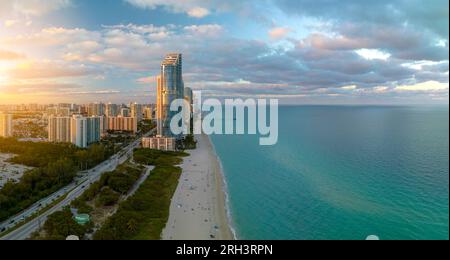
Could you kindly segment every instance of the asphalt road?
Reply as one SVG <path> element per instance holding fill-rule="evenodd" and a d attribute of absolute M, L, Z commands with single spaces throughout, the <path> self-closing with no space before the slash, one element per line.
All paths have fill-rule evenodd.
<path fill-rule="evenodd" d="M 89 188 L 91 184 L 99 180 L 102 174 L 106 172 L 112 171 L 119 165 L 123 163 L 132 157 L 133 150 L 139 146 L 140 142 L 140 138 L 123 149 L 118 153 L 89 171 L 82 172 L 83 176 L 78 182 L 74 182 L 49 196 L 39 201 L 23 212 L 0 224 L 0 231 L 4 228 L 8 229 L 13 227 L 17 224 L 46 207 L 69 192 L 65 199 L 37 217 L 8 234 L 0 238 L 0 240 L 24 240 L 30 237 L 31 234 L 39 229 L 45 222 L 49 215 L 60 210 L 64 207 L 70 205 L 71 202 L 80 196 Z M 149 136 L 154 132 L 152 131 L 143 136 Z"/>

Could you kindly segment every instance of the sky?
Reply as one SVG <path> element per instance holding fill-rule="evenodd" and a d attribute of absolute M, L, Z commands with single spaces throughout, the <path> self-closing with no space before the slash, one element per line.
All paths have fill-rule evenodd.
<path fill-rule="evenodd" d="M 233 0 L 0 0 L 0 104 L 29 103 L 49 103 L 128 102 L 151 103 L 155 101 L 156 77 L 160 70 L 160 64 L 166 53 L 177 52 L 182 53 L 185 86 L 202 91 L 204 95 L 221 98 L 276 98 L 286 104 L 449 104 L 449 0 Z"/>

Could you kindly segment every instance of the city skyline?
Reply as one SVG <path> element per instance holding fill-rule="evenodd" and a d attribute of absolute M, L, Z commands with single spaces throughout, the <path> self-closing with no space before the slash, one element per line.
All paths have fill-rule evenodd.
<path fill-rule="evenodd" d="M 215 1 L 201 1 L 119 0 L 115 1 L 59 0 L 40 1 L 32 0 L 3 0 L 0 9 L 0 104 L 47 103 L 137 102 L 143 104 L 156 103 L 157 76 L 160 72 L 160 63 L 167 53 L 183 53 L 185 87 L 203 91 L 204 95 L 222 98 L 246 98 L 250 97 L 279 98 L 282 104 L 448 104 L 449 93 L 448 72 L 448 1 L 435 0 L 429 1 L 411 0 L 365 2 L 355 1 L 291 1 L 287 0 Z"/>

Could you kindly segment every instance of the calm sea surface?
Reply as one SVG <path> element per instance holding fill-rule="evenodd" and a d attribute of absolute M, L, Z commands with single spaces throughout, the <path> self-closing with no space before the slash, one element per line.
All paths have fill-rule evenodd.
<path fill-rule="evenodd" d="M 212 136 L 213 143 L 222 162 L 228 186 L 231 214 L 238 237 L 242 239 L 364 239 L 369 235 L 376 235 L 383 239 L 449 239 L 449 107 L 367 107 L 321 106 L 289 107 L 280 107 L 279 143 L 272 147 L 259 147 L 258 136 Z"/>

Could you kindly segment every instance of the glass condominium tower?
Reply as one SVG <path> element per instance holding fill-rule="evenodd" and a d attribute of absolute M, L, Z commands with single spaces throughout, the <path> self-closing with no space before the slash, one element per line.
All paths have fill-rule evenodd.
<path fill-rule="evenodd" d="M 167 54 L 161 65 L 161 73 L 157 80 L 157 133 L 159 136 L 170 137 L 181 137 L 179 136 L 174 136 L 170 129 L 170 123 L 173 116 L 177 114 L 177 112 L 171 112 L 170 109 L 171 102 L 177 99 L 184 99 L 184 84 L 182 74 L 182 54 L 177 53 Z"/>

